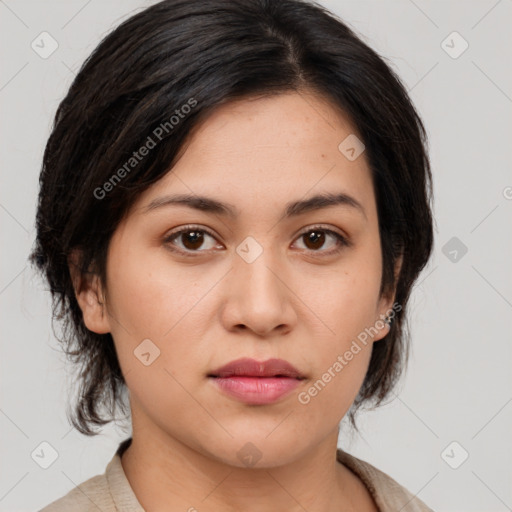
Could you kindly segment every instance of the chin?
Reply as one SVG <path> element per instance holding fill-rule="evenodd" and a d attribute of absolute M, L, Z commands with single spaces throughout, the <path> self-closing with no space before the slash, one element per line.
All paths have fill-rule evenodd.
<path fill-rule="evenodd" d="M 204 455 L 221 463 L 232 467 L 253 469 L 261 469 L 277 467 L 292 463 L 296 459 L 301 448 L 293 437 L 289 436 L 282 437 L 277 436 L 273 439 L 269 438 L 267 433 L 252 436 L 246 432 L 243 434 L 235 435 L 224 443 L 212 442 L 218 448 L 212 453 L 212 446 L 209 444 L 203 452 Z"/>

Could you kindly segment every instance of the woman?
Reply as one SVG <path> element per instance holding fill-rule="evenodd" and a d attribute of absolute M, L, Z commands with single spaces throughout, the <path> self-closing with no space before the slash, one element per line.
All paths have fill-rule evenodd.
<path fill-rule="evenodd" d="M 432 249 L 431 180 L 424 127 L 399 79 L 385 63 L 342 22 L 317 4 L 295 0 L 164 0 L 131 17 L 106 37 L 86 61 L 58 109 L 44 155 L 37 219 L 37 238 L 32 259 L 48 280 L 54 299 L 54 315 L 64 321 L 62 341 L 72 360 L 81 365 L 78 398 L 71 422 L 84 435 L 114 419 L 117 409 L 127 412 L 122 393 L 128 391 L 132 435 L 121 444 L 103 474 L 96 476 L 42 510 L 46 511 L 269 510 L 350 511 L 427 511 L 431 509 L 385 473 L 337 448 L 339 424 L 346 414 L 355 428 L 355 413 L 362 404 L 380 404 L 395 386 L 407 359 L 406 307 L 413 283 L 428 260 Z"/>

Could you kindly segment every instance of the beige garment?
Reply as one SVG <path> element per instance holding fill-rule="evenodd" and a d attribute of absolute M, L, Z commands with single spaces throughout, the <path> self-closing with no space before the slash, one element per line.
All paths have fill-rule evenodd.
<path fill-rule="evenodd" d="M 121 455 L 131 442 L 131 438 L 122 442 L 106 468 L 105 473 L 93 477 L 72 490 L 64 496 L 48 505 L 38 512 L 145 512 L 136 497 L 125 475 L 121 462 Z M 368 489 L 377 505 L 380 512 L 434 512 L 388 475 L 366 462 L 338 449 L 337 454 L 337 459 L 359 476 Z"/>

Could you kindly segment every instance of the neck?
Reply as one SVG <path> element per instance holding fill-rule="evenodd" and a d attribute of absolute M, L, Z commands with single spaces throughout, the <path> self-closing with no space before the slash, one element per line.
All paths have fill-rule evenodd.
<path fill-rule="evenodd" d="M 140 503 L 147 512 L 154 512 L 172 509 L 189 511 L 232 512 L 243 510 L 249 512 L 273 511 L 281 509 L 293 512 L 308 510 L 327 512 L 338 510 L 344 504 L 344 510 L 357 510 L 356 501 L 362 496 L 361 483 L 353 473 L 336 460 L 338 429 L 324 439 L 319 445 L 310 447 L 307 452 L 300 454 L 289 463 L 277 466 L 264 468 L 233 466 L 191 447 L 160 431 L 150 434 L 143 428 L 144 437 L 139 436 L 134 424 L 132 443 L 122 455 L 122 467 Z"/>

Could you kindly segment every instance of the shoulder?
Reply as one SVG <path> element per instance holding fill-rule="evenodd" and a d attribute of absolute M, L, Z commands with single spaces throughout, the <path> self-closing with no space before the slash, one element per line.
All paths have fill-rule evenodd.
<path fill-rule="evenodd" d="M 128 512 L 145 512 L 137 499 L 124 472 L 121 460 L 121 456 L 131 442 L 131 438 L 121 442 L 116 452 L 108 464 L 103 474 L 94 476 L 77 486 L 62 497 L 49 504 L 38 512 L 115 512 L 119 511 Z"/>
<path fill-rule="evenodd" d="M 64 496 L 54 501 L 38 512 L 114 512 L 118 510 L 138 512 L 142 510 L 136 499 L 123 471 L 120 455 L 123 442 L 108 464 L 103 474 L 94 476 L 74 488 Z"/>
<path fill-rule="evenodd" d="M 390 476 L 369 463 L 351 455 L 341 449 L 337 449 L 337 460 L 350 469 L 359 476 L 372 495 L 381 512 L 394 512 L 398 510 L 402 512 L 435 512 L 417 497 Z"/>
<path fill-rule="evenodd" d="M 105 473 L 104 474 L 95 476 L 75 487 L 64 496 L 54 501 L 38 512 L 98 512 L 98 510 L 105 512 L 114 511 L 116 510 L 110 494 L 109 488 Z"/>

